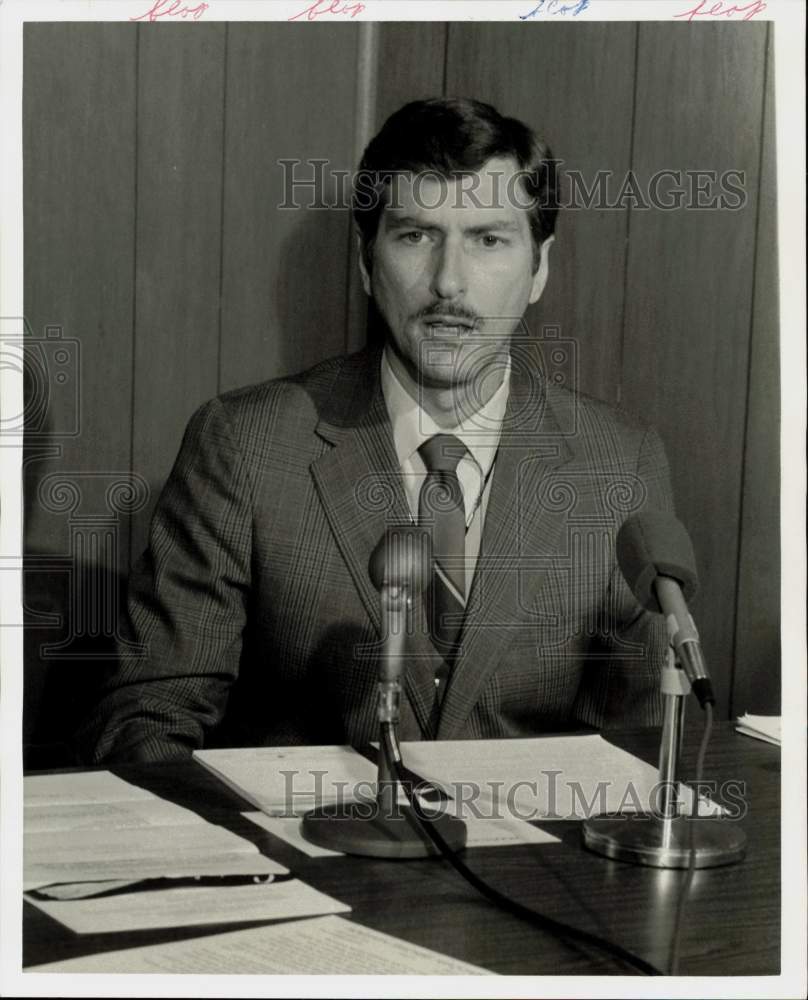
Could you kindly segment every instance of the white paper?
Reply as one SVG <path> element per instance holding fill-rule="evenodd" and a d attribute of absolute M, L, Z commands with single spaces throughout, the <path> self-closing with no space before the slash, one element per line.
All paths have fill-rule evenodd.
<path fill-rule="evenodd" d="M 343 856 L 343 853 L 318 846 L 304 839 L 301 832 L 301 817 L 290 817 L 270 816 L 260 811 L 242 812 L 243 817 L 304 853 L 310 857 L 328 857 Z"/>
<path fill-rule="evenodd" d="M 736 731 L 775 745 L 781 745 L 781 716 L 767 716 L 751 715 L 747 713 L 737 719 Z"/>
<path fill-rule="evenodd" d="M 181 826 L 136 828 L 109 830 L 73 830 L 68 833 L 52 831 L 26 834 L 24 841 L 24 884 L 26 888 L 54 882 L 70 882 L 203 874 L 284 873 L 287 869 L 260 854 L 256 846 L 228 830 L 209 823 Z"/>
<path fill-rule="evenodd" d="M 55 862 L 68 862 L 91 860 L 105 861 L 123 859 L 141 859 L 185 857 L 189 854 L 228 853 L 258 853 L 254 844 L 223 827 L 208 823 L 174 827 L 162 827 L 74 830 L 67 836 L 61 831 L 46 831 L 30 833 L 25 837 L 24 850 L 26 863 Z"/>
<path fill-rule="evenodd" d="M 357 793 L 367 799 L 374 796 L 378 768 L 352 748 L 343 746 L 320 747 L 257 748 L 196 751 L 194 756 L 246 799 L 268 816 L 276 818 L 279 822 L 265 823 L 253 814 L 245 814 L 271 833 L 312 857 L 332 856 L 336 853 L 310 844 L 302 838 L 296 818 L 320 804 L 353 799 Z M 468 847 L 529 843 L 545 843 L 558 841 L 553 835 L 530 825 L 509 814 L 482 820 L 475 817 L 473 809 L 463 809 L 462 818 L 468 822 Z M 402 793 L 398 800 L 407 802 Z"/>
<path fill-rule="evenodd" d="M 325 916 L 153 946 L 106 953 L 29 967 L 27 972 L 254 974 L 455 975 L 492 975 L 486 970 L 451 958 L 335 916 Z"/>
<path fill-rule="evenodd" d="M 26 804 L 24 808 L 24 830 L 26 835 L 40 832 L 140 828 L 154 826 L 169 826 L 203 824 L 207 822 L 203 817 L 191 810 L 161 799 L 154 798 L 141 800 L 79 803 Z"/>
<path fill-rule="evenodd" d="M 225 923 L 296 918 L 350 911 L 350 907 L 294 878 L 290 881 L 256 885 L 178 888 L 128 892 L 108 897 L 63 901 L 28 899 L 32 904 L 77 934 L 101 933 Z"/>
<path fill-rule="evenodd" d="M 513 816 L 506 816 L 494 819 L 473 817 L 467 815 L 463 817 L 467 828 L 467 848 L 510 846 L 522 844 L 539 844 L 558 843 L 560 839 L 548 831 Z"/>
<path fill-rule="evenodd" d="M 82 771 L 31 775 L 24 778 L 23 783 L 24 805 L 36 805 L 74 803 L 103 803 L 127 801 L 138 801 L 157 798 L 152 792 L 130 783 L 108 771 Z"/>
<path fill-rule="evenodd" d="M 377 767 L 349 746 L 295 746 L 202 750 L 194 751 L 194 757 L 250 803 L 269 815 L 300 816 L 318 805 L 361 798 L 373 798 Z"/>
<path fill-rule="evenodd" d="M 476 804 L 480 810 L 497 817 L 530 820 L 580 819 L 608 812 L 659 811 L 660 789 L 657 769 L 596 735 L 497 740 L 409 742 L 402 744 L 402 757 L 408 768 L 441 788 L 454 799 Z M 679 796 L 683 809 L 690 810 L 692 801 L 690 790 L 683 788 Z M 718 808 L 708 802 L 699 813 L 711 814 Z"/>
<path fill-rule="evenodd" d="M 491 802 L 471 801 L 462 798 L 440 801 L 434 797 L 418 796 L 428 815 L 447 813 L 462 820 L 466 826 L 466 844 L 467 848 L 559 843 L 559 837 L 512 814 L 494 809 Z"/>
<path fill-rule="evenodd" d="M 559 843 L 558 838 L 551 833 L 514 817 L 490 818 L 481 818 L 466 814 L 462 816 L 467 828 L 467 848 L 482 847 L 509 846 L 521 844 L 536 844 Z M 261 812 L 248 812 L 241 814 L 247 819 L 304 853 L 310 857 L 342 856 L 342 852 L 337 852 L 315 845 L 304 839 L 301 832 L 301 821 L 299 817 L 281 817 L 269 816 Z M 456 810 L 452 809 L 452 814 L 456 814 Z"/>

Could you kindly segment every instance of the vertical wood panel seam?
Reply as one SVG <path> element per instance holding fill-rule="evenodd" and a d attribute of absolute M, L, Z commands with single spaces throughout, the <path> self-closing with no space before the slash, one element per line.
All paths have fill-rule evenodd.
<path fill-rule="evenodd" d="M 734 588 L 734 593 L 729 684 L 729 716 L 733 718 L 735 706 L 736 658 L 738 645 L 739 607 L 743 545 L 745 493 L 749 430 L 755 312 L 758 289 L 759 246 L 765 138 L 767 94 L 769 85 L 771 23 L 767 23 L 764 39 L 762 86 L 758 155 L 758 169 L 753 244 L 755 258 L 750 292 L 749 325 L 747 335 L 747 363 L 744 405 L 744 419 L 741 448 L 740 482 Z"/>
<path fill-rule="evenodd" d="M 222 71 L 221 147 L 220 178 L 219 259 L 217 321 L 217 366 L 216 395 L 222 392 L 222 347 L 223 333 L 222 329 L 223 307 L 224 246 L 225 242 L 225 181 L 227 138 L 227 102 L 229 23 L 225 21 L 223 42 Z"/>
<path fill-rule="evenodd" d="M 135 25 L 134 67 L 134 103 L 133 126 L 134 133 L 133 152 L 134 159 L 133 170 L 133 182 L 132 285 L 132 317 L 131 332 L 132 340 L 129 421 L 129 464 L 130 474 L 134 475 L 135 443 L 135 405 L 136 389 L 137 317 L 138 209 L 139 131 L 140 44 L 142 25 Z M 132 549 L 133 541 L 133 515 L 127 518 L 127 571 L 131 567 L 133 559 Z"/>
<path fill-rule="evenodd" d="M 357 163 L 371 137 L 371 133 L 374 127 L 378 92 L 379 39 L 379 22 L 365 22 L 358 27 L 356 98 L 354 126 L 354 163 Z"/>
<path fill-rule="evenodd" d="M 451 22 L 446 22 L 444 26 L 444 41 L 443 64 L 443 68 L 441 88 L 441 92 L 444 99 L 447 95 L 449 63 L 450 37 Z"/>
<path fill-rule="evenodd" d="M 353 162 L 351 166 L 355 170 L 374 129 L 377 104 L 379 65 L 379 22 L 363 22 L 359 26 L 356 60 L 356 83 L 355 90 Z M 352 324 L 360 308 L 356 301 L 357 289 L 354 280 L 354 233 L 351 211 L 348 207 L 348 250 L 345 271 L 346 290 L 345 301 L 343 346 L 346 353 L 352 349 Z"/>
<path fill-rule="evenodd" d="M 618 368 L 619 376 L 616 391 L 616 402 L 619 406 L 622 402 L 624 369 L 625 340 L 627 313 L 627 300 L 629 292 L 628 278 L 629 270 L 631 222 L 632 218 L 631 205 L 626 208 L 626 215 L 623 260 L 623 273 L 621 311 L 618 352 Z M 635 26 L 633 79 L 629 145 L 628 169 L 634 171 L 635 165 L 638 91 L 640 33 L 642 25 L 636 22 Z"/>

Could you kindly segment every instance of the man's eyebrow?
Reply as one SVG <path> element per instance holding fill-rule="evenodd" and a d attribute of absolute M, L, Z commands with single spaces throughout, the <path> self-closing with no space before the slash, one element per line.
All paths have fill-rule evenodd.
<path fill-rule="evenodd" d="M 494 231 L 520 231 L 521 227 L 517 221 L 510 219 L 501 219 L 465 228 L 464 232 L 474 234 L 479 234 Z"/>
<path fill-rule="evenodd" d="M 387 229 L 413 228 L 428 231 L 443 230 L 442 226 L 429 223 L 415 216 L 407 215 L 402 216 L 387 212 L 386 221 Z M 475 235 L 496 231 L 520 232 L 519 222 L 511 219 L 497 219 L 489 222 L 481 223 L 464 228 L 464 233 Z"/>
<path fill-rule="evenodd" d="M 414 228 L 424 230 L 436 230 L 442 227 L 426 222 L 410 215 L 400 215 L 392 214 L 389 210 L 386 214 L 386 226 L 391 229 L 410 228 Z"/>

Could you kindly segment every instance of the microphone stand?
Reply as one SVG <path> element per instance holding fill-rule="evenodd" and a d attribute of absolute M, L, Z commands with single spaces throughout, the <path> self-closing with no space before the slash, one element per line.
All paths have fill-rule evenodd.
<path fill-rule="evenodd" d="M 375 801 L 353 801 L 322 806 L 303 816 L 301 831 L 305 839 L 321 847 L 350 854 L 392 859 L 417 858 L 440 854 L 439 850 L 422 829 L 411 805 L 398 802 L 399 784 L 387 756 L 382 728 L 386 725 L 398 726 L 401 685 L 409 610 L 412 602 L 409 587 L 392 585 L 385 581 L 381 587 L 382 618 L 384 639 L 379 672 L 379 721 L 380 729 L 377 791 Z M 466 843 L 466 827 L 463 821 L 444 812 L 428 820 L 453 850 L 462 850 Z"/>
<path fill-rule="evenodd" d="M 631 813 L 596 816 L 583 823 L 583 842 L 588 849 L 612 859 L 661 868 L 705 868 L 736 863 L 744 858 L 747 838 L 738 824 L 719 817 L 700 817 L 680 813 L 677 793 L 685 704 L 692 685 L 678 662 L 673 647 L 669 647 L 666 664 L 662 671 L 661 690 L 664 701 L 663 724 L 659 757 L 660 805 L 657 813 Z M 697 789 L 693 792 L 695 805 L 699 794 Z"/>

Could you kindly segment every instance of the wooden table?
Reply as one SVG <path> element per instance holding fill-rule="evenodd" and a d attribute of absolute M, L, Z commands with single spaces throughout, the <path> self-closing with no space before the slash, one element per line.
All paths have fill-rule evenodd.
<path fill-rule="evenodd" d="M 442 860 L 385 861 L 351 857 L 310 858 L 245 820 L 238 813 L 252 809 L 199 765 L 192 762 L 114 768 L 116 773 L 245 836 L 308 883 L 351 905 L 354 921 L 506 975 L 627 974 L 630 970 L 594 949 L 565 943 L 486 902 Z M 679 974 L 770 975 L 780 972 L 780 749 L 735 733 L 731 723 L 717 725 L 707 757 L 705 779 L 736 783 L 743 792 L 744 816 L 739 820 L 748 838 L 747 856 L 741 864 L 696 872 L 687 907 Z M 551 828 L 562 838 L 559 844 L 472 849 L 466 852 L 466 861 L 477 873 L 503 891 L 549 916 L 608 938 L 667 971 L 677 893 L 684 873 L 639 867 L 600 858 L 580 847 L 580 823 L 557 821 Z M 255 924 L 79 936 L 68 931 L 26 902 L 23 917 L 23 966 L 117 949 L 205 935 Z M 659 738 L 656 729 L 604 735 L 612 742 L 654 763 Z M 692 777 L 699 732 L 688 730 L 683 763 L 684 778 Z"/>

